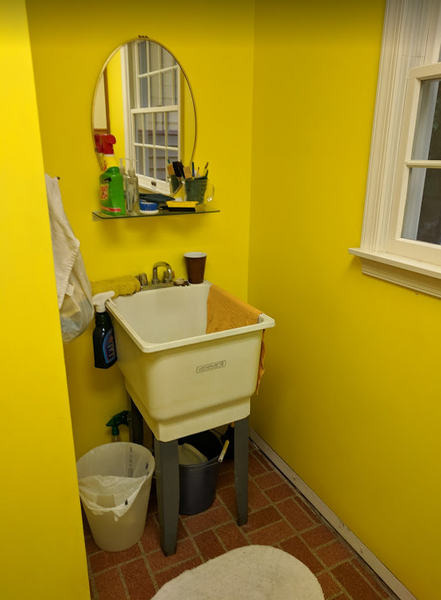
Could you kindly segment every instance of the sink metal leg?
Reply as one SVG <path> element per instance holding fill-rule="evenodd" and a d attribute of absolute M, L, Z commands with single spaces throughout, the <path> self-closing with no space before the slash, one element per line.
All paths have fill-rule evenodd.
<path fill-rule="evenodd" d="M 247 523 L 248 519 L 248 453 L 249 443 L 248 439 L 249 435 L 249 419 L 247 417 L 234 423 L 234 470 L 235 480 L 236 498 L 238 514 L 237 522 L 239 526 Z"/>
<path fill-rule="evenodd" d="M 154 438 L 155 458 L 156 484 L 160 528 L 161 548 L 165 557 L 176 553 L 179 510 L 179 471 L 178 440 L 167 442 L 162 442 Z"/>

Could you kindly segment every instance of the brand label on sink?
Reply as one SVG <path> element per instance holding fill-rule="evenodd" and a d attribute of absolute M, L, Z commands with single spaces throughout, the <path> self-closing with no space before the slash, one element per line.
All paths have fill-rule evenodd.
<path fill-rule="evenodd" d="M 196 367 L 196 372 L 198 373 L 202 373 L 207 371 L 211 371 L 216 369 L 223 368 L 226 366 L 226 360 L 221 360 L 223 361 L 219 361 L 203 365 Z"/>

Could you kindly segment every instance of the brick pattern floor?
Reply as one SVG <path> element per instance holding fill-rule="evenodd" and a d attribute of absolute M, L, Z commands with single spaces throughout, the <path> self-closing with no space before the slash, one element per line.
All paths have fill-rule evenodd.
<path fill-rule="evenodd" d="M 247 524 L 241 527 L 236 526 L 236 513 L 233 466 L 232 460 L 224 462 L 220 472 L 215 503 L 206 511 L 198 515 L 179 517 L 178 544 L 176 555 L 165 558 L 160 548 L 158 517 L 154 485 L 151 494 L 145 530 L 140 542 L 129 550 L 113 553 L 104 551 L 96 546 L 85 518 L 84 529 L 92 600 L 149 600 L 164 584 L 184 571 L 195 567 L 230 550 L 250 544 L 270 545 L 288 552 L 308 566 L 320 582 L 326 600 L 398 600 L 395 596 L 346 543 L 317 513 L 307 501 L 254 445 L 250 442 L 249 473 L 249 519 Z"/>

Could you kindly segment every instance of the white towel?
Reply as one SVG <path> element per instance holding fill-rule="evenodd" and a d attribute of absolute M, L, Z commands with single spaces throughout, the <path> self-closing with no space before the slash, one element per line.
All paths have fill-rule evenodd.
<path fill-rule="evenodd" d="M 69 282 L 70 275 L 79 251 L 80 242 L 75 236 L 66 215 L 64 211 L 58 179 L 52 178 L 46 174 L 45 177 L 49 212 L 53 254 L 55 270 L 59 310 L 63 303 L 66 292 L 68 292 L 70 287 Z"/>

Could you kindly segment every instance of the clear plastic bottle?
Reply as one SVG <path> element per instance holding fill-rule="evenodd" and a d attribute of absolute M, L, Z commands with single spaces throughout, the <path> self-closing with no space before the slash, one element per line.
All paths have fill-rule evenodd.
<path fill-rule="evenodd" d="M 129 159 L 129 164 L 127 178 L 126 200 L 127 210 L 128 214 L 139 214 L 139 184 L 135 169 L 135 159 Z"/>
<path fill-rule="evenodd" d="M 119 168 L 120 172 L 123 178 L 123 182 L 124 196 L 126 210 L 127 214 L 130 214 L 129 211 L 127 203 L 127 182 L 128 178 L 124 164 L 125 159 L 120 157 L 119 162 L 120 163 Z"/>

